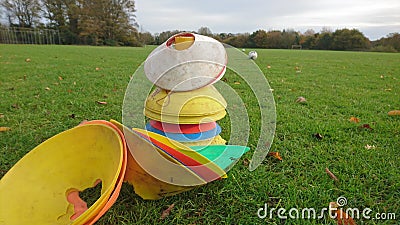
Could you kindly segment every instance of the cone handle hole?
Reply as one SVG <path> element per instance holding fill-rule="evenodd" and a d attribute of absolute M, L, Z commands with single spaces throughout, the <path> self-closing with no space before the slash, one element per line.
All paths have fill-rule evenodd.
<path fill-rule="evenodd" d="M 77 218 L 82 214 L 92 205 L 99 199 L 101 195 L 102 183 L 100 179 L 97 179 L 93 186 L 94 187 L 88 188 L 86 189 L 81 192 L 79 190 L 75 189 L 69 189 L 67 192 L 67 201 L 73 205 L 74 209 L 74 213 L 70 218 L 71 220 L 75 220 Z"/>
<path fill-rule="evenodd" d="M 175 49 L 176 50 L 185 50 L 191 47 L 193 44 L 195 40 L 195 36 L 193 34 L 189 33 L 182 33 L 174 36 L 169 39 L 168 38 L 167 44 L 166 42 L 167 47 L 171 47 Z"/>

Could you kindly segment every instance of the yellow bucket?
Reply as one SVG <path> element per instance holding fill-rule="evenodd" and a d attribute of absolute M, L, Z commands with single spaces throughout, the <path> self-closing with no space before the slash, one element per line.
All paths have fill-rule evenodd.
<path fill-rule="evenodd" d="M 18 224 L 78 224 L 93 223 L 95 218 L 108 202 L 118 180 L 123 164 L 124 143 L 118 132 L 111 127 L 104 124 L 87 124 L 70 129 L 52 137 L 39 145 L 23 157 L 0 181 L 0 223 L 9 225 Z M 100 180 L 102 185 L 100 197 L 86 210 L 84 202 L 78 198 L 71 197 L 72 193 L 93 187 Z"/>

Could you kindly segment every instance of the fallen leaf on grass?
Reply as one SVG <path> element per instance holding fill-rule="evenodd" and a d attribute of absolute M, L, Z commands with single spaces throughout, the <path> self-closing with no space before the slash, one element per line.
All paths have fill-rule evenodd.
<path fill-rule="evenodd" d="M 98 67 L 96 67 L 95 70 L 97 71 L 102 70 Z"/>
<path fill-rule="evenodd" d="M 58 78 L 60 81 L 63 80 L 63 79 L 60 75 Z"/>
<path fill-rule="evenodd" d="M 11 130 L 11 128 L 9 127 L 0 127 L 0 132 L 3 132 Z"/>
<path fill-rule="evenodd" d="M 360 121 L 360 119 L 355 117 L 351 117 L 349 120 L 350 122 L 359 123 Z"/>
<path fill-rule="evenodd" d="M 102 105 L 106 105 L 108 103 L 104 101 L 95 101 L 99 104 Z"/>
<path fill-rule="evenodd" d="M 367 129 L 371 131 L 374 129 L 372 128 L 371 127 L 369 124 L 364 124 L 358 128 L 363 129 Z"/>
<path fill-rule="evenodd" d="M 365 146 L 364 147 L 368 150 L 375 149 L 376 147 L 377 146 L 373 145 L 372 146 L 368 144 Z"/>
<path fill-rule="evenodd" d="M 387 89 L 384 90 L 388 92 L 392 91 L 393 90 L 389 88 Z"/>
<path fill-rule="evenodd" d="M 298 103 L 306 103 L 307 102 L 306 98 L 305 98 L 301 96 L 297 98 L 296 101 Z"/>
<path fill-rule="evenodd" d="M 281 161 L 283 160 L 282 157 L 281 157 L 279 152 L 270 152 L 269 151 L 268 156 L 271 156 Z"/>
<path fill-rule="evenodd" d="M 26 58 L 25 61 L 26 62 L 31 62 L 31 59 L 30 58 Z"/>
<path fill-rule="evenodd" d="M 393 111 L 389 111 L 388 114 L 390 116 L 400 116 L 400 110 L 391 110 Z"/>
<path fill-rule="evenodd" d="M 249 165 L 250 161 L 246 158 L 244 158 L 243 161 L 243 165 L 247 167 Z"/>
<path fill-rule="evenodd" d="M 323 138 L 323 137 L 320 133 L 316 133 L 312 135 L 317 139 L 320 140 L 324 139 Z"/>
<path fill-rule="evenodd" d="M 170 205 L 167 209 L 162 212 L 160 219 L 164 219 L 169 215 L 175 204 L 174 203 Z"/>
<path fill-rule="evenodd" d="M 339 210 L 338 209 L 336 214 L 337 224 L 339 225 L 356 225 L 356 224 L 352 217 L 351 217 L 340 209 Z"/>
<path fill-rule="evenodd" d="M 325 168 L 326 173 L 335 181 L 339 181 L 337 177 L 327 168 Z"/>
<path fill-rule="evenodd" d="M 234 82 L 234 84 L 238 85 L 242 83 L 239 82 Z"/>
<path fill-rule="evenodd" d="M 4 118 L 4 114 L 0 113 L 0 118 Z"/>
<path fill-rule="evenodd" d="M 269 65 L 266 67 L 269 69 L 271 69 L 271 66 Z"/>
<path fill-rule="evenodd" d="M 339 208 L 339 205 L 335 202 L 330 202 L 329 207 L 330 210 L 329 215 L 334 217 L 333 218 L 337 220 L 337 224 L 340 225 L 356 225 L 356 224 L 352 217 L 351 217 L 347 214 L 341 209 L 337 209 Z"/>
<path fill-rule="evenodd" d="M 46 87 L 45 90 L 50 91 L 48 90 L 52 90 L 48 87 Z"/>

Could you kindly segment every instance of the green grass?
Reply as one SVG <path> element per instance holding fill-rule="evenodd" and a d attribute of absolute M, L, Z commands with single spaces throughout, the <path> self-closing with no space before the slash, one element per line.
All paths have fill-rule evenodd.
<path fill-rule="evenodd" d="M 275 137 L 271 150 L 282 153 L 283 161 L 268 157 L 261 166 L 251 173 L 242 162 L 252 156 L 251 150 L 228 174 L 229 178 L 212 183 L 185 193 L 155 201 L 145 201 L 135 194 L 131 186 L 125 184 L 115 205 L 96 224 L 336 224 L 327 215 L 321 220 L 280 220 L 275 214 L 273 219 L 257 219 L 257 210 L 266 203 L 270 207 L 282 207 L 288 210 L 293 207 L 322 209 L 342 195 L 347 198 L 349 207 L 362 209 L 368 207 L 375 212 L 396 213 L 396 218 L 400 217 L 399 153 L 400 145 L 400 117 L 388 117 L 387 112 L 395 109 L 400 110 L 400 54 L 347 52 L 272 50 L 258 50 L 259 57 L 256 61 L 273 88 L 277 111 L 277 125 Z M 37 145 L 54 135 L 75 126 L 85 119 L 121 119 L 121 111 L 125 90 L 132 74 L 153 48 L 123 48 L 67 46 L 0 45 L 0 112 L 4 115 L 0 120 L 0 126 L 12 127 L 10 131 L 0 133 L 0 169 L 1 177 L 21 158 Z M 243 80 L 240 84 L 233 84 L 241 79 L 229 71 L 224 80 L 241 93 L 251 115 L 252 132 L 249 143 L 253 150 L 257 143 L 257 124 L 259 120 L 257 105 Z M 397 221 L 356 220 L 358 224 L 396 224 Z M 167 218 L 160 220 L 161 213 L 172 203 L 176 204 Z M 335 183 L 325 172 L 326 166 L 340 179 Z M 294 101 L 301 95 L 307 99 L 307 104 L 299 104 Z M 357 124 L 349 122 L 351 116 L 359 118 L 361 122 Z M 358 128 L 363 124 L 369 124 L 374 130 Z M 320 141 L 312 136 L 319 132 L 324 138 Z M 366 144 L 374 145 L 376 149 L 365 149 Z M 108 105 L 100 105 L 95 101 L 106 101 Z M 228 121 L 221 121 L 224 129 Z M 302 71 L 296 72 L 295 67 Z"/>

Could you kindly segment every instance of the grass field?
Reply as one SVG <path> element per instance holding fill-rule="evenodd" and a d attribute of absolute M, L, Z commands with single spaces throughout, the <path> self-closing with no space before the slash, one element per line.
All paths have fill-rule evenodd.
<path fill-rule="evenodd" d="M 257 217 L 257 210 L 265 204 L 270 208 L 313 208 L 320 211 L 341 196 L 347 197 L 347 207 L 363 209 L 372 208 L 371 218 L 377 213 L 396 213 L 396 220 L 380 220 L 356 219 L 357 224 L 397 224 L 400 217 L 400 117 L 390 117 L 387 113 L 392 110 L 400 110 L 400 54 L 346 52 L 280 50 L 258 50 L 259 57 L 256 61 L 273 88 L 277 111 L 277 124 L 275 137 L 271 151 L 280 152 L 282 161 L 267 157 L 263 164 L 251 173 L 244 163 L 252 157 L 251 150 L 228 174 L 229 178 L 174 196 L 155 201 L 145 201 L 136 195 L 130 185 L 125 184 L 115 205 L 96 224 L 337 224 L 326 214 L 323 219 L 279 219 L 275 213 L 272 218 L 261 219 Z M 121 109 L 125 91 L 131 76 L 153 48 L 128 48 L 61 46 L 0 45 L 0 127 L 11 127 L 10 131 L 0 132 L 0 171 L 1 177 L 22 157 L 40 143 L 58 133 L 75 126 L 85 119 L 121 119 Z M 254 111 L 256 107 L 246 93 L 248 87 L 236 76 L 229 71 L 224 80 L 237 90 L 242 90 L 250 112 Z M 176 204 L 169 215 L 161 221 L 160 214 L 172 203 Z M 325 171 L 327 167 L 339 178 L 338 182 L 333 181 Z M 251 134 L 249 146 L 256 147 L 257 135 Z M 299 96 L 305 97 L 308 103 L 300 104 L 295 102 Z M 250 121 L 255 128 L 258 121 L 256 116 Z M 359 123 L 349 122 L 350 117 L 359 118 Z M 322 139 L 314 138 L 315 133 L 322 134 Z M 360 128 L 367 123 L 372 129 Z M 106 101 L 106 105 L 99 104 L 95 101 Z"/>

